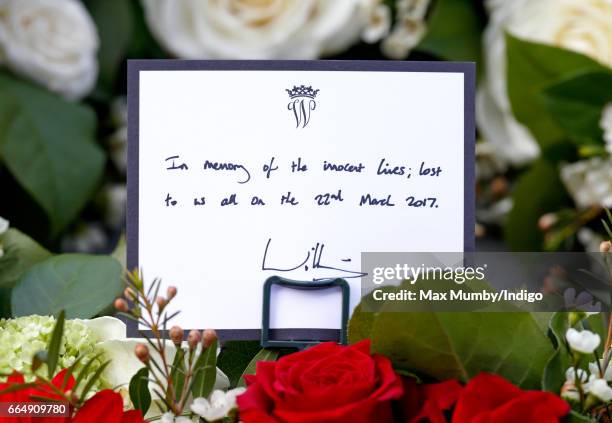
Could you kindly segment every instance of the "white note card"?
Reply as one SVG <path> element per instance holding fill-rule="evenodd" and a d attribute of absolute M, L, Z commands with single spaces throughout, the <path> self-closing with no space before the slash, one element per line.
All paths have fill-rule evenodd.
<path fill-rule="evenodd" d="M 457 252 L 470 249 L 473 242 L 473 104 L 474 66 L 466 63 L 384 62 L 265 62 L 133 61 L 129 70 L 129 166 L 128 247 L 129 267 L 141 267 L 147 280 L 157 277 L 179 289 L 172 308 L 182 310 L 174 322 L 185 328 L 216 328 L 228 339 L 257 334 L 261 327 L 263 282 L 272 275 L 303 281 L 316 281 L 337 277 L 346 279 L 351 289 L 351 309 L 360 302 L 361 252 Z M 274 294 L 271 327 L 289 329 L 338 329 L 340 320 L 339 291 L 301 291 L 279 288 Z"/>

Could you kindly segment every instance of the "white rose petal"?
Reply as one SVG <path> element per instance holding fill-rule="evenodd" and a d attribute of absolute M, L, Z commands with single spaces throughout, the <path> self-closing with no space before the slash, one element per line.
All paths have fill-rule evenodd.
<path fill-rule="evenodd" d="M 219 59 L 312 59 L 341 51 L 357 41 L 368 21 L 377 2 L 373 0 L 273 0 L 245 1 L 239 0 L 215 1 L 187 0 L 142 0 L 148 24 L 154 35 L 165 48 L 178 57 L 187 58 Z"/>
<path fill-rule="evenodd" d="M 91 330 L 99 342 L 116 339 L 122 340 L 126 338 L 126 326 L 124 322 L 116 318 L 107 316 L 91 319 L 73 319 L 76 321 L 80 321 Z"/>
<path fill-rule="evenodd" d="M 97 52 L 99 41 L 95 25 L 81 2 L 77 0 L 0 0 L 0 54 L 7 66 L 17 73 L 25 76 L 70 99 L 78 99 L 90 92 L 97 79 Z"/>
<path fill-rule="evenodd" d="M 191 405 L 191 411 L 208 421 L 215 421 L 220 420 L 227 416 L 230 411 L 236 407 L 236 397 L 244 393 L 247 390 L 244 388 L 236 388 L 226 392 L 219 390 L 213 391 L 209 400 L 205 398 L 196 398 Z"/>
<path fill-rule="evenodd" d="M 590 382 L 589 393 L 593 395 L 602 401 L 607 402 L 612 400 L 612 388 L 610 388 L 607 381 L 603 379 L 596 379 Z"/>
<path fill-rule="evenodd" d="M 595 157 L 590 159 L 580 161 L 562 166 L 560 175 L 563 182 L 576 204 L 579 208 L 584 209 L 593 206 L 599 206 L 608 208 L 612 207 L 612 159 L 604 159 L 600 157 Z"/>
<path fill-rule="evenodd" d="M 571 349 L 578 352 L 586 354 L 592 354 L 599 345 L 601 340 L 599 335 L 587 330 L 578 331 L 574 328 L 570 328 L 566 333 L 566 338 L 568 342 Z"/>
<path fill-rule="evenodd" d="M 486 78 L 480 86 L 477 98 L 477 124 L 484 138 L 500 147 L 496 150 L 501 158 L 512 164 L 519 165 L 529 162 L 538 156 L 539 148 L 530 132 L 514 118 L 507 94 L 505 32 L 523 39 L 553 45 L 583 53 L 612 67 L 612 2 L 599 0 L 489 0 L 486 4 L 490 12 L 490 18 L 483 37 L 485 56 L 485 70 Z"/>
<path fill-rule="evenodd" d="M 600 121 L 600 125 L 604 133 L 604 139 L 606 143 L 606 149 L 608 153 L 612 154 L 612 103 L 608 103 L 603 109 L 602 116 Z"/>

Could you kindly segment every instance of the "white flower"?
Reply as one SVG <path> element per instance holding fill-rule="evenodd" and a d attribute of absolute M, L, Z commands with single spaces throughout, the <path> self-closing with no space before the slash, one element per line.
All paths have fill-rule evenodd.
<path fill-rule="evenodd" d="M 566 338 L 568 342 L 571 349 L 578 352 L 586 354 L 592 354 L 599 345 L 601 340 L 599 335 L 587 330 L 578 331 L 574 328 L 570 328 L 566 333 Z"/>
<path fill-rule="evenodd" d="M 213 391 L 210 397 L 210 401 L 205 398 L 196 398 L 191 406 L 191 411 L 208 421 L 213 422 L 222 419 L 227 416 L 230 411 L 236 407 L 236 397 L 244 393 L 247 390 L 244 388 L 236 388 L 226 392 L 219 390 Z"/>
<path fill-rule="evenodd" d="M 0 235 L 1 235 L 6 232 L 9 228 L 9 221 L 1 217 L 0 218 Z"/>
<path fill-rule="evenodd" d="M 191 423 L 193 420 L 185 416 L 175 417 L 173 413 L 169 412 L 167 412 L 162 415 L 160 419 L 160 423 Z"/>
<path fill-rule="evenodd" d="M 105 223 L 110 227 L 116 229 L 121 228 L 125 221 L 125 217 L 127 200 L 127 190 L 125 184 L 109 184 L 104 187 L 103 196 L 105 201 L 104 216 Z"/>
<path fill-rule="evenodd" d="M 612 154 L 612 103 L 608 103 L 603 109 L 602 116 L 600 121 L 600 125 L 604 133 L 604 139 L 606 143 L 606 149 L 608 153 Z"/>
<path fill-rule="evenodd" d="M 576 381 L 576 370 L 572 367 L 571 367 L 566 370 L 566 380 L 569 382 L 575 383 Z M 582 369 L 578 369 L 577 373 L 579 377 L 581 382 L 583 383 L 587 382 L 588 378 L 586 371 Z"/>
<path fill-rule="evenodd" d="M 77 99 L 83 97 L 92 89 L 97 77 L 97 60 L 96 56 L 99 42 L 95 25 L 81 2 L 77 0 L 0 0 L 0 57 L 13 72 L 24 75 L 69 99 Z"/>
<path fill-rule="evenodd" d="M 505 31 L 527 40 L 559 46 L 585 54 L 612 67 L 612 2 L 605 0 L 488 0 L 487 5 L 491 15 L 484 36 L 486 79 L 481 85 L 477 99 L 477 122 L 483 137 L 499 146 L 498 152 L 502 158 L 513 164 L 522 164 L 530 161 L 539 155 L 539 149 L 533 137 L 525 127 L 517 122 L 512 113 L 507 93 L 506 70 Z"/>
<path fill-rule="evenodd" d="M 374 10 L 367 25 L 362 34 L 362 39 L 368 43 L 376 43 L 388 35 L 391 27 L 391 10 L 386 4 L 379 4 Z"/>
<path fill-rule="evenodd" d="M 142 0 L 148 24 L 154 35 L 165 48 L 178 57 L 187 58 L 220 59 L 312 59 L 342 51 L 360 38 L 378 0 L 261 0 L 255 1 L 233 0 L 218 1 L 208 0 Z"/>
<path fill-rule="evenodd" d="M 600 376 L 599 372 L 599 368 L 596 362 L 590 362 L 588 366 L 589 366 L 589 370 L 592 375 L 596 375 Z M 612 366 L 607 366 L 609 367 L 605 369 L 603 377 L 606 381 L 611 382 L 612 380 Z M 601 366 L 603 366 L 603 360 L 599 360 L 600 367 Z"/>
<path fill-rule="evenodd" d="M 394 27 L 390 35 L 382 42 L 382 50 L 385 55 L 392 59 L 405 59 L 413 48 L 417 46 L 425 34 L 426 30 L 426 22 L 422 19 L 417 19 L 407 16 L 402 18 Z"/>
<path fill-rule="evenodd" d="M 596 397 L 602 401 L 607 402 L 612 400 L 612 388 L 610 388 L 607 381 L 603 379 L 593 379 L 589 384 L 589 393 Z"/>
<path fill-rule="evenodd" d="M 604 159 L 600 157 L 596 157 L 589 159 L 580 161 L 562 166 L 560 176 L 567 189 L 578 207 L 583 209 L 592 206 L 612 207 L 612 159 Z"/>

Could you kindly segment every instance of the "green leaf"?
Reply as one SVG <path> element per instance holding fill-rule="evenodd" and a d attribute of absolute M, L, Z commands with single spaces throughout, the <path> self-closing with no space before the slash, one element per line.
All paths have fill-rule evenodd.
<path fill-rule="evenodd" d="M 271 349 L 264 349 L 266 348 L 260 350 L 258 354 L 252 359 L 245 369 L 238 383 L 238 387 L 246 387 L 246 381 L 244 376 L 247 375 L 255 374 L 256 370 L 257 363 L 261 361 L 276 361 L 279 355 L 279 351 Z"/>
<path fill-rule="evenodd" d="M 225 341 L 217 360 L 217 365 L 229 378 L 231 387 L 235 387 L 239 381 L 244 370 L 253 357 L 261 350 L 260 341 Z"/>
<path fill-rule="evenodd" d="M 507 34 L 506 38 L 508 95 L 515 117 L 529 129 L 536 139 L 543 151 L 557 144 L 565 141 L 565 134 L 563 130 L 548 112 L 543 90 L 555 83 L 572 76 L 587 72 L 605 72 L 606 68 L 595 61 L 583 55 L 559 48 L 525 41 Z"/>
<path fill-rule="evenodd" d="M 142 367 L 131 379 L 129 385 L 129 392 L 131 401 L 135 409 L 141 410 L 143 416 L 146 414 L 151 404 L 152 398 L 148 386 L 149 371 L 146 367 Z"/>
<path fill-rule="evenodd" d="M 472 2 L 461 0 L 437 0 L 427 24 L 427 32 L 417 49 L 437 56 L 445 60 L 455 60 L 479 62 L 481 57 L 481 34 L 484 24 Z"/>
<path fill-rule="evenodd" d="M 571 203 L 564 186 L 559 178 L 559 172 L 556 166 L 542 160 L 532 165 L 530 169 L 520 177 L 516 184 L 512 197 L 514 206 L 508 216 L 504 229 L 504 236 L 507 244 L 513 251 L 541 251 L 544 241 L 542 232 L 538 226 L 538 220 L 545 213 L 558 210 L 563 206 Z"/>
<path fill-rule="evenodd" d="M 540 388 L 542 371 L 553 350 L 545 333 L 538 321 L 531 313 L 521 312 L 502 313 L 460 312 L 453 313 L 439 312 L 401 313 L 385 312 L 383 307 L 374 320 L 370 337 L 373 351 L 389 357 L 396 369 L 427 375 L 439 380 L 456 379 L 466 381 L 482 371 L 495 373 L 524 388 Z M 359 313 L 354 313 L 352 319 L 360 319 Z M 352 337 L 350 341 L 355 342 L 361 339 Z"/>
<path fill-rule="evenodd" d="M 34 85 L 20 81 L 4 73 L 0 74 L 0 159 L 15 179 L 44 210 L 49 220 L 51 236 L 56 236 L 75 218 L 93 193 L 102 175 L 105 159 L 103 151 L 95 143 L 96 116 L 89 107 L 69 102 Z"/>
<path fill-rule="evenodd" d="M 348 335 L 350 340 L 354 340 L 367 339 L 371 338 L 372 330 L 377 313 L 373 312 L 363 312 L 363 303 L 361 303 L 354 309 L 353 316 L 350 320 L 348 326 Z M 362 299 L 362 302 L 365 301 L 368 299 Z"/>
<path fill-rule="evenodd" d="M 185 374 L 186 370 L 185 365 L 185 352 L 183 348 L 177 348 L 177 350 L 171 368 L 171 376 L 172 384 L 174 388 L 175 397 L 175 401 L 179 401 L 181 397 L 183 389 L 185 385 Z"/>
<path fill-rule="evenodd" d="M 563 419 L 562 418 L 562 423 L 596 423 L 596 420 L 594 420 L 577 412 L 572 410 L 568 416 Z"/>
<path fill-rule="evenodd" d="M 571 137 L 579 144 L 597 143 L 603 145 L 603 131 L 600 126 L 601 115 L 604 107 L 607 103 L 612 102 L 612 71 L 606 72 L 587 72 L 564 80 L 547 88 L 543 91 L 544 103 L 557 124 Z"/>
<path fill-rule="evenodd" d="M 111 93 L 118 76 L 121 65 L 125 58 L 133 36 L 134 12 L 132 2 L 123 0 L 85 0 L 84 2 L 96 24 L 100 38 L 100 48 L 98 52 L 100 71 L 98 82 L 98 88 L 107 93 Z"/>
<path fill-rule="evenodd" d="M 216 379 L 216 364 L 217 358 L 216 354 L 218 342 L 216 339 L 211 345 L 203 350 L 196 361 L 194 368 L 194 374 L 192 384 L 190 388 L 194 398 L 203 397 L 207 398 L 210 394 L 214 386 Z"/>
<path fill-rule="evenodd" d="M 111 254 L 111 256 L 117 260 L 121 265 L 123 269 L 127 269 L 127 250 L 126 239 L 124 234 L 122 234 L 119 239 L 115 248 Z"/>
<path fill-rule="evenodd" d="M 112 303 L 115 298 L 121 295 L 123 284 L 121 280 L 121 266 L 116 260 L 108 256 L 95 256 L 79 254 L 66 254 L 50 258 L 30 268 L 14 288 L 11 295 L 12 311 L 14 316 L 22 316 L 34 314 L 45 315 L 53 315 L 64 309 L 68 318 L 90 318 L 96 315 L 107 306 Z"/>
<path fill-rule="evenodd" d="M 110 363 L 110 361 L 105 361 L 107 362 L 102 363 L 98 369 L 94 373 L 84 386 L 80 396 L 81 401 L 85 400 L 89 392 L 100 378 L 102 374 L 106 368 Z"/>
<path fill-rule="evenodd" d="M 60 350 L 62 345 L 62 341 L 64 329 L 65 319 L 65 311 L 61 310 L 58 316 L 50 339 L 47 348 L 47 358 L 48 376 L 50 380 L 54 376 L 58 361 L 59 361 Z"/>

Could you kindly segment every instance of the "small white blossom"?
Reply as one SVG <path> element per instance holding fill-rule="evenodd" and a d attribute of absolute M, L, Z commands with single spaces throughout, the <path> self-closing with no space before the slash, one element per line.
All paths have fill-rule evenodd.
<path fill-rule="evenodd" d="M 589 366 L 589 370 L 591 374 L 600 376 L 599 370 L 599 367 L 596 362 L 590 362 L 588 366 Z M 606 368 L 604 372 L 603 379 L 604 379 L 609 382 L 612 382 L 612 366 L 608 366 L 608 368 Z M 603 369 L 603 360 L 599 360 L 600 365 Z"/>
<path fill-rule="evenodd" d="M 0 235 L 4 233 L 8 230 L 9 226 L 9 221 L 1 217 L 0 218 Z"/>
<path fill-rule="evenodd" d="M 600 344 L 601 340 L 599 335 L 587 330 L 579 331 L 571 327 L 566 333 L 566 338 L 568 342 L 571 349 L 575 351 L 580 353 L 589 354 L 593 353 Z"/>
<path fill-rule="evenodd" d="M 574 383 L 576 380 L 576 373 L 575 368 L 571 367 L 567 369 L 566 374 L 566 381 Z M 585 370 L 581 369 L 578 369 L 578 373 L 577 373 L 580 379 L 580 381 L 584 383 L 588 381 L 588 376 Z"/>
<path fill-rule="evenodd" d="M 193 421 L 189 418 L 184 416 L 176 417 L 175 417 L 173 413 L 169 412 L 167 412 L 162 415 L 160 419 L 160 423 L 190 423 Z"/>
<path fill-rule="evenodd" d="M 191 406 L 191 410 L 206 420 L 211 422 L 220 420 L 227 416 L 230 411 L 236 407 L 236 397 L 244 393 L 247 389 L 243 388 L 236 388 L 226 392 L 219 390 L 215 390 L 211 395 L 209 400 L 205 398 L 196 398 Z"/>
<path fill-rule="evenodd" d="M 583 160 L 570 164 L 562 165 L 560 175 L 563 182 L 574 201 L 579 208 L 584 209 L 593 206 L 612 207 L 612 160 L 599 157 Z"/>
<path fill-rule="evenodd" d="M 362 39 L 368 43 L 376 43 L 388 35 L 391 27 L 391 12 L 389 7 L 384 4 L 379 4 L 373 11 L 369 21 L 362 33 Z"/>
<path fill-rule="evenodd" d="M 381 47 L 384 54 L 389 58 L 398 60 L 405 59 L 413 48 L 417 46 L 425 34 L 426 30 L 426 24 L 424 20 L 409 18 L 411 17 L 404 17 L 395 25 L 391 33 L 383 42 Z"/>
<path fill-rule="evenodd" d="M 606 143 L 606 149 L 608 153 L 612 154 L 612 102 L 606 105 L 603 110 L 602 115 L 600 122 L 600 126 L 604 132 L 604 139 Z"/>
<path fill-rule="evenodd" d="M 589 393 L 596 397 L 602 401 L 607 402 L 612 400 L 612 388 L 610 388 L 607 381 L 603 379 L 595 379 L 589 383 Z"/>

